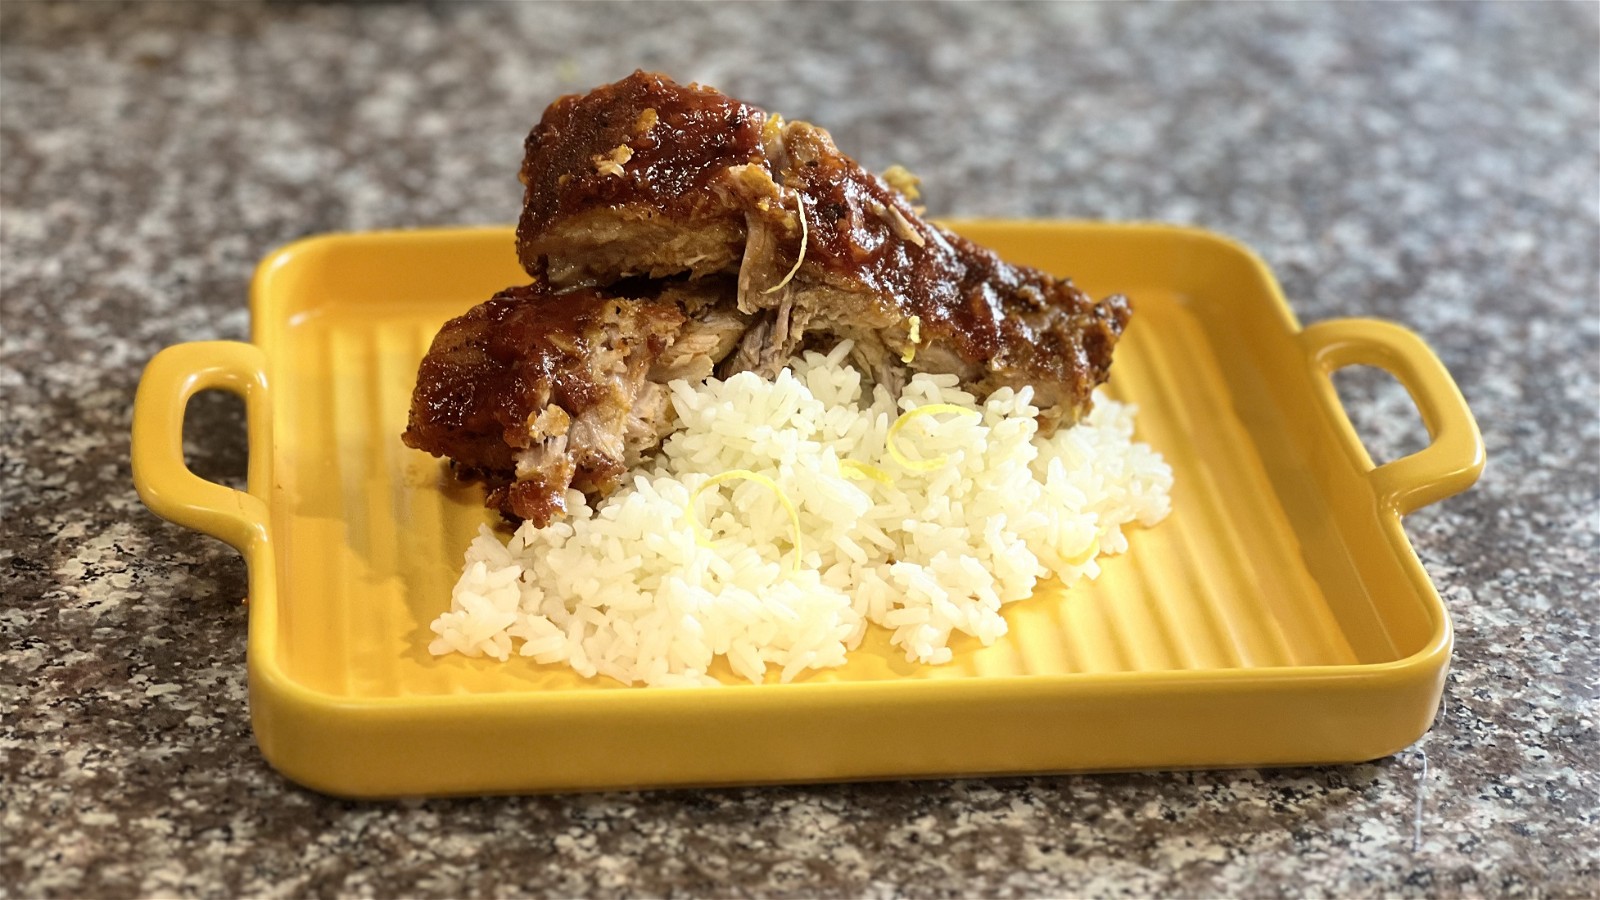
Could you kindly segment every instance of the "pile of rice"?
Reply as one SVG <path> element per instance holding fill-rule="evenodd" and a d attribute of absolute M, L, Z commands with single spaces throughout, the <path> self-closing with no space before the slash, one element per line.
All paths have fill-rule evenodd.
<path fill-rule="evenodd" d="M 935 665 L 950 661 L 949 637 L 960 631 L 988 645 L 1006 633 L 1003 605 L 1030 597 L 1039 581 L 1054 576 L 1066 584 L 1100 573 L 1095 557 L 1125 551 L 1124 524 L 1155 524 L 1168 513 L 1172 471 L 1149 446 L 1133 442 L 1134 408 L 1101 397 L 1080 425 L 1039 438 L 1030 390 L 999 389 L 980 404 L 950 376 L 914 375 L 897 402 L 845 363 L 846 342 L 825 356 L 809 352 L 770 382 L 753 374 L 669 386 L 679 425 L 657 455 L 626 485 L 591 509 L 576 490 L 566 498 L 573 515 L 541 530 L 525 523 L 505 544 L 486 526 L 467 550 L 465 570 L 453 591 L 452 609 L 434 621 L 431 653 L 508 658 L 512 653 L 631 684 L 664 685 L 717 684 L 708 671 L 717 657 L 752 683 L 840 665 L 872 625 L 892 630 L 892 643 L 912 661 Z"/>

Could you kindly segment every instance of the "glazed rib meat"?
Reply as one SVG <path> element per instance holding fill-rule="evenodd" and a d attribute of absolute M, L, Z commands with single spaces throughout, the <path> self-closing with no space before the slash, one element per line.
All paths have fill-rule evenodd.
<path fill-rule="evenodd" d="M 443 328 L 423 361 L 404 439 L 409 446 L 451 459 L 458 473 L 487 482 L 489 506 L 542 526 L 564 514 L 568 488 L 603 496 L 672 429 L 666 382 L 751 371 L 773 376 L 797 351 L 852 340 L 854 362 L 895 393 L 911 371 L 954 373 L 980 397 L 1000 387 L 1032 386 L 1043 431 L 1074 423 L 1088 410 L 1130 316 L 1128 301 L 1118 295 L 1096 302 L 1063 278 L 1014 264 L 920 217 L 914 181 L 901 174 L 892 186 L 839 152 L 827 132 L 803 122 L 789 122 L 709 89 L 638 71 L 624 80 L 554 102 L 528 137 L 520 176 L 525 189 L 516 250 L 533 283 L 508 289 Z"/>
<path fill-rule="evenodd" d="M 542 527 L 566 512 L 565 493 L 569 486 L 591 494 L 609 494 L 629 468 L 657 446 L 671 424 L 664 382 L 676 378 L 704 379 L 741 332 L 719 316 L 717 298 L 732 287 L 709 281 L 693 287 L 675 285 L 648 298 L 620 297 L 587 288 L 554 295 L 543 282 L 507 290 L 443 326 L 421 364 L 404 441 L 409 446 L 452 459 L 460 475 L 484 480 L 489 486 L 488 503 L 513 518 L 532 520 Z"/>
<path fill-rule="evenodd" d="M 518 253 L 529 272 L 546 272 L 557 287 L 608 284 L 624 278 L 737 273 L 736 309 L 752 322 L 722 372 L 749 368 L 770 376 L 803 345 L 851 338 L 857 363 L 893 388 L 911 371 L 952 372 L 980 396 L 1002 386 L 1032 385 L 1045 429 L 1074 423 L 1091 405 L 1091 393 L 1108 375 L 1113 349 L 1129 319 L 1130 306 L 1120 295 L 1096 302 L 1065 279 L 1005 262 L 993 253 L 923 219 L 908 197 L 839 152 L 826 131 L 803 122 L 788 122 L 706 87 L 679 85 L 662 76 L 638 71 L 622 81 L 555 102 L 529 136 L 521 174 L 526 197 L 518 231 Z"/>

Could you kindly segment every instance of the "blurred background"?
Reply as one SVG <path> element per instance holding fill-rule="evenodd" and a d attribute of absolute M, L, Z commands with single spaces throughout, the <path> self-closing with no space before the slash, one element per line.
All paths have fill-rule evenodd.
<path fill-rule="evenodd" d="M 1232 234 L 1264 253 L 1309 319 L 1328 309 L 1398 314 L 1407 302 L 1460 306 L 1452 301 L 1522 292 L 1517 270 L 1537 261 L 1568 277 L 1565 294 L 1583 289 L 1582 247 L 1594 193 L 1594 10 L 1580 4 L 1228 4 L 1221 5 L 1001 4 L 566 4 L 292 5 L 159 3 L 136 5 L 10 4 L 5 19 L 7 246 L 18 258 L 121 239 L 154 276 L 140 299 L 179 314 L 229 288 L 269 248 L 320 231 L 513 221 L 518 209 L 521 141 L 550 100 L 645 68 L 711 84 L 748 101 L 829 127 L 841 147 L 875 170 L 898 161 L 922 176 L 933 215 L 1145 219 L 1193 223 Z M 1463 287 L 1457 261 L 1493 254 L 1492 283 Z M 1360 290 L 1338 258 L 1362 260 Z"/>
<path fill-rule="evenodd" d="M 1600 566 L 1600 6 L 1578 3 L 881 4 L 555 3 L 320 4 L 11 2 L 0 8 L 0 502 L 0 638 L 10 650 L 0 669 L 1 881 L 21 894 L 617 892 L 869 893 L 913 885 L 953 893 L 1596 893 L 1595 589 Z M 1274 270 L 1302 320 L 1377 315 L 1418 330 L 1452 370 L 1485 430 L 1490 468 L 1473 491 L 1407 520 L 1420 554 L 1457 619 L 1456 658 L 1439 723 L 1423 742 L 1433 766 L 1420 841 L 1412 847 L 1418 761 L 1409 755 L 1338 770 L 1116 776 L 356 806 L 302 792 L 273 775 L 250 744 L 244 686 L 244 568 L 230 548 L 158 521 L 139 506 L 128 478 L 128 411 L 141 366 L 161 347 L 184 340 L 247 338 L 247 282 L 258 259 L 284 243 L 316 232 L 513 222 L 523 138 L 550 100 L 624 76 L 637 67 L 708 83 L 750 102 L 830 128 L 840 147 L 876 171 L 897 162 L 919 174 L 931 216 L 1161 220 L 1221 231 L 1253 247 Z M 1340 379 L 1352 416 L 1380 460 L 1425 441 L 1403 390 L 1373 376 Z M 238 483 L 245 464 L 238 402 L 202 396 L 190 414 L 192 464 L 202 475 Z"/>

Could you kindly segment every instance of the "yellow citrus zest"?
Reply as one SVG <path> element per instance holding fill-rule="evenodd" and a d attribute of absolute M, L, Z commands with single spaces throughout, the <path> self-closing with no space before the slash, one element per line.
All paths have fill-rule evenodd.
<path fill-rule="evenodd" d="M 917 346 L 920 342 L 920 317 L 913 315 L 908 318 L 908 344 L 901 357 L 903 363 L 909 364 L 914 361 L 917 351 Z"/>
<path fill-rule="evenodd" d="M 839 465 L 842 473 L 851 478 L 866 478 L 887 486 L 893 486 L 893 480 L 888 474 L 878 467 L 851 459 L 840 460 Z"/>
<path fill-rule="evenodd" d="M 744 469 L 734 469 L 712 476 L 693 490 L 688 501 L 687 513 L 695 533 L 697 544 L 711 549 L 714 545 L 705 526 L 700 522 L 695 503 L 703 492 L 724 482 L 735 480 L 746 480 L 761 484 L 773 492 L 787 513 L 793 532 L 793 549 L 792 570 L 798 572 L 802 553 L 802 536 L 797 509 L 777 483 L 766 476 Z"/>
<path fill-rule="evenodd" d="M 806 255 L 808 243 L 808 228 L 803 195 L 797 192 L 796 197 L 797 212 L 800 221 L 801 235 L 801 246 L 795 262 L 789 271 L 780 282 L 765 290 L 762 294 L 770 294 L 779 290 L 789 283 L 798 271 Z"/>
<path fill-rule="evenodd" d="M 954 414 L 980 415 L 978 411 L 952 404 L 936 403 L 918 407 L 901 414 L 890 427 L 886 435 L 886 449 L 893 460 L 902 467 L 911 471 L 924 472 L 933 471 L 943 467 L 948 463 L 948 457 L 942 456 L 927 460 L 912 460 L 899 450 L 895 441 L 897 435 L 908 423 L 924 417 L 947 413 Z"/>

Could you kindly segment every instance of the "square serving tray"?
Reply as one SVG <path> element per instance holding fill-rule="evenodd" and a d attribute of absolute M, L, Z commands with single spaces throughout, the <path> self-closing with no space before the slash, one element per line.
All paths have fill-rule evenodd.
<path fill-rule="evenodd" d="M 1155 528 L 1132 531 L 1129 553 L 1105 560 L 1101 578 L 1067 592 L 1051 587 L 1005 609 L 1011 632 L 990 648 L 958 640 L 953 664 L 912 666 L 877 633 L 843 667 L 783 683 L 691 689 L 632 688 L 514 657 L 509 663 L 428 654 L 429 624 L 447 605 L 466 544 L 489 514 L 476 487 L 455 484 L 440 462 L 400 443 L 418 362 L 440 324 L 524 276 L 507 227 L 337 235 L 302 240 L 265 259 L 252 286 L 252 343 L 202 342 L 173 346 L 153 358 L 137 391 L 132 464 L 140 495 L 157 514 L 228 541 L 247 557 L 250 587 L 248 658 L 252 727 L 265 758 L 291 780 L 331 794 L 366 797 L 1107 770 L 1354 762 L 1394 753 L 1422 735 L 1436 711 L 1453 642 L 1449 618 L 1400 526 L 1401 515 L 1469 487 L 1485 464 L 1480 433 L 1450 375 L 1417 337 L 1396 325 L 1345 319 L 1300 328 L 1266 267 L 1244 247 L 1203 231 L 1155 225 L 970 221 L 951 226 L 1011 260 L 1071 276 L 1092 295 L 1127 293 L 1137 310 L 1114 365 L 1110 394 L 1139 405 L 1138 436 L 1163 454 L 1175 469 L 1172 516 Z M 1352 363 L 1382 367 L 1407 387 L 1433 440 L 1423 451 L 1375 468 L 1343 413 L 1328 375 Z M 247 493 L 200 480 L 183 466 L 182 423 L 188 398 L 202 389 L 232 390 L 247 399 L 250 455 Z"/>

